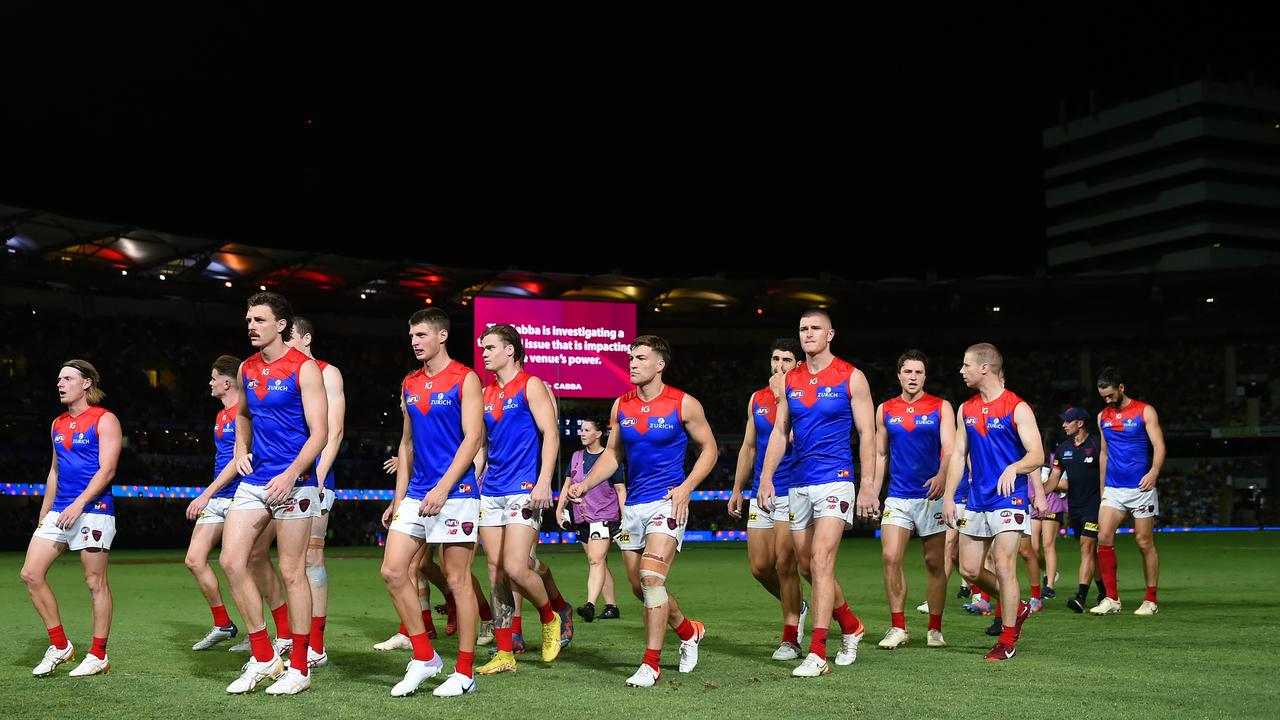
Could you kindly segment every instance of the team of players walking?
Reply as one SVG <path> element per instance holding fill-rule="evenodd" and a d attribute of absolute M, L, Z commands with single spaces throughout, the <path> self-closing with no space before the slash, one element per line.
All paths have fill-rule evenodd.
<path fill-rule="evenodd" d="M 747 521 L 750 570 L 780 604 L 784 629 L 774 660 L 800 660 L 792 675 L 810 678 L 830 673 L 827 644 L 833 620 L 840 627 L 835 665 L 853 664 L 866 628 L 850 608 L 834 572 L 841 538 L 855 517 L 880 520 L 891 627 L 879 646 L 892 649 L 907 643 L 903 557 L 912 532 L 921 536 L 927 577 L 928 647 L 941 647 L 945 586 L 953 563 L 978 599 L 990 590 L 998 637 L 986 660 L 1012 659 L 1032 604 L 1023 600 L 1015 563 L 1034 524 L 1062 521 L 1045 497 L 1065 490 L 1082 555 L 1079 591 L 1068 604 L 1079 613 L 1096 572 L 1103 593 L 1091 614 L 1119 612 L 1114 535 L 1127 514 L 1133 514 L 1148 592 L 1136 615 L 1157 613 L 1158 558 L 1152 538 L 1164 444 L 1154 407 L 1128 397 L 1119 374 L 1108 368 L 1099 378 L 1098 391 L 1107 406 L 1098 417 L 1101 439 L 1086 432 L 1084 411 L 1073 407 L 1061 416 L 1066 434 L 1042 483 L 1042 440 L 1031 407 L 1005 386 L 1002 355 L 986 342 L 967 348 L 960 374 L 975 395 L 958 408 L 924 391 L 929 360 L 916 350 L 897 360 L 901 393 L 875 408 L 864 373 L 831 352 L 835 333 L 829 314 L 815 308 L 800 317 L 799 341 L 777 340 L 770 349 L 770 383 L 752 395 L 729 511 L 741 517 L 746 481 L 752 481 Z M 559 449 L 555 399 L 543 381 L 524 372 L 522 338 L 509 324 L 486 328 L 479 339 L 491 385 L 448 355 L 449 318 L 438 308 L 416 312 L 408 322 L 411 347 L 420 367 L 401 382 L 402 440 L 388 468 L 396 474 L 395 498 L 382 518 L 388 530 L 382 573 L 402 626 L 381 648 L 404 647 L 413 655 L 392 696 L 410 695 L 446 665 L 435 649 L 427 582 L 443 586 L 458 652 L 452 671 L 432 694 L 453 697 L 476 692 L 475 675 L 512 671 L 524 645 L 518 608 L 526 597 L 539 612 L 543 661 L 552 662 L 573 637 L 571 610 L 535 551 L 543 510 L 553 507 L 552 474 Z M 342 438 L 345 404 L 342 373 L 310 352 L 315 329 L 278 294 L 266 292 L 250 297 L 245 320 L 254 355 L 243 362 L 224 355 L 211 368 L 210 393 L 223 404 L 215 423 L 216 477 L 186 511 L 196 523 L 186 561 L 211 609 L 214 627 L 193 649 L 205 649 L 238 636 L 207 558 L 221 541 L 220 561 L 245 626 L 250 658 L 226 692 L 244 694 L 270 678 L 269 694 L 294 694 L 311 688 L 311 670 L 329 663 L 324 643 L 327 609 L 324 539 L 334 501 L 333 466 Z M 658 683 L 667 628 L 680 638 L 678 671 L 693 671 L 707 628 L 686 614 L 666 584 L 682 546 L 692 493 L 713 468 L 719 451 L 701 405 L 693 396 L 663 383 L 672 352 L 666 340 L 652 335 L 635 338 L 630 349 L 630 392 L 613 402 L 607 444 L 565 484 L 557 511 L 589 501 L 598 485 L 617 483 L 620 521 L 583 524 L 590 538 L 612 535 L 622 552 L 632 590 L 643 603 L 646 644 L 643 660 L 626 685 L 646 688 Z M 110 485 L 121 446 L 120 423 L 105 409 L 99 373 L 84 360 L 70 360 L 59 370 L 58 393 L 68 410 L 51 427 L 53 456 L 39 521 L 21 573 L 51 641 L 34 675 L 47 675 L 74 657 L 45 574 L 63 550 L 79 551 L 93 600 L 93 645 L 71 675 L 105 674 L 112 601 L 105 568 L 116 525 Z M 479 539 L 488 557 L 491 604 L 470 572 Z M 476 645 L 494 642 L 493 658 L 475 668 Z M 279 576 L 266 554 L 273 539 L 278 549 Z M 272 642 L 263 609 L 270 610 L 277 632 Z M 807 615 L 812 623 L 807 650 L 801 638 Z M 879 497 L 887 471 L 890 486 L 882 508 Z M 1032 571 L 1033 603 L 1041 595 Z M 695 459 L 685 470 L 690 441 Z"/>

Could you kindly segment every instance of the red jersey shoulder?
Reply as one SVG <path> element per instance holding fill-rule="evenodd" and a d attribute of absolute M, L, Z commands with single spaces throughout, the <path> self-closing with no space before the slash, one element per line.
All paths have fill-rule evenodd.
<path fill-rule="evenodd" d="M 756 391 L 753 395 L 751 401 L 753 406 L 762 407 L 773 407 L 777 405 L 777 399 L 770 388 L 767 386 Z"/>

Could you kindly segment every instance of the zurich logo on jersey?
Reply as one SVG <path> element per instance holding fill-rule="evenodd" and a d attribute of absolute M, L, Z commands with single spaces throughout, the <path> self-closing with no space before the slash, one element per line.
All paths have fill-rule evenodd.
<path fill-rule="evenodd" d="M 290 389 L 288 386 L 284 385 L 281 379 L 277 378 L 272 383 L 268 388 L 269 391 L 287 391 Z"/>
<path fill-rule="evenodd" d="M 431 401 L 431 405 L 441 405 L 443 406 L 452 405 L 452 401 L 448 398 L 446 396 L 444 392 L 439 392 Z"/>
<path fill-rule="evenodd" d="M 650 419 L 649 426 L 652 429 L 664 429 L 673 427 L 675 426 L 662 417 Z"/>
<path fill-rule="evenodd" d="M 917 426 L 928 426 L 936 424 L 933 416 L 929 415 L 922 415 L 917 417 L 915 421 Z"/>
<path fill-rule="evenodd" d="M 92 441 L 85 437 L 85 433 L 79 432 L 73 440 L 73 444 L 80 445 L 88 444 Z"/>
<path fill-rule="evenodd" d="M 816 397 L 825 399 L 836 398 L 840 398 L 840 393 L 833 388 L 821 388 L 816 392 Z"/>
<path fill-rule="evenodd" d="M 518 407 L 518 403 L 516 398 L 511 398 L 506 400 L 503 406 L 503 410 L 509 410 L 514 409 Z"/>
<path fill-rule="evenodd" d="M 990 418 L 986 426 L 990 429 L 1002 429 L 1003 427 L 1002 423 L 1000 418 L 996 417 L 997 418 Z"/>

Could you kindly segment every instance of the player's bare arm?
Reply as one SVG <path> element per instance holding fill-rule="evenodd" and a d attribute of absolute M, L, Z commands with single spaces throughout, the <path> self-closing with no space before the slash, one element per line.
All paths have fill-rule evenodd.
<path fill-rule="evenodd" d="M 770 378 L 770 386 L 778 400 L 776 406 L 775 424 L 772 430 L 762 467 L 757 496 L 757 505 L 767 513 L 773 512 L 776 496 L 773 480 L 773 476 L 785 454 L 790 432 L 790 419 L 788 402 L 786 398 L 785 379 L 781 374 L 776 374 Z M 777 387 L 780 382 L 782 387 Z"/>
<path fill-rule="evenodd" d="M 956 527 L 958 510 L 954 498 L 965 470 L 967 454 L 967 434 L 966 429 L 963 406 L 960 411 L 956 412 L 954 442 L 954 449 L 947 464 L 947 479 L 943 497 L 944 501 L 943 510 L 944 520 L 950 528 Z"/>
<path fill-rule="evenodd" d="M 940 429 L 941 455 L 938 473 L 925 484 L 929 489 L 927 499 L 934 500 L 941 498 L 946 490 L 946 483 L 949 470 L 950 458 L 954 450 L 956 435 L 954 411 L 950 403 L 944 400 L 940 407 Z"/>
<path fill-rule="evenodd" d="M 873 488 L 877 498 L 882 486 L 888 458 L 888 440 L 883 418 L 884 410 L 883 402 L 875 408 L 875 456 L 874 469 L 871 482 L 864 486 L 864 489 L 869 487 Z"/>
<path fill-rule="evenodd" d="M 247 402 L 240 402 L 237 412 L 235 446 L 233 463 L 241 476 L 252 474 L 252 416 Z M 243 362 L 237 374 L 237 385 L 243 393 L 244 388 L 243 371 Z"/>
<path fill-rule="evenodd" d="M 855 369 L 849 380 L 852 415 L 858 437 L 859 460 L 862 487 L 859 492 L 856 503 L 858 517 L 873 518 L 879 515 L 878 488 L 872 488 L 875 469 L 875 440 L 874 405 L 865 375 L 859 370 Z"/>
<path fill-rule="evenodd" d="M 1158 415 L 1154 407 L 1147 405 L 1143 411 L 1143 418 L 1149 440 L 1151 444 L 1153 453 L 1151 465 L 1151 469 L 1142 478 L 1139 485 L 1139 489 L 1144 492 L 1152 489 L 1156 486 L 1161 468 L 1165 459 L 1166 449 L 1163 433 L 1159 423 Z"/>
<path fill-rule="evenodd" d="M 705 417 L 705 413 L 701 402 L 687 394 L 682 397 L 681 415 L 686 433 L 699 449 L 698 457 L 682 485 L 670 490 L 667 497 L 671 499 L 673 506 L 672 511 L 677 523 L 685 524 L 688 514 L 688 506 L 692 492 L 696 489 L 712 470 L 718 458 L 718 448 L 712 431 Z"/>
<path fill-rule="evenodd" d="M 322 375 L 317 364 L 311 359 L 300 365 L 298 375 L 303 411 L 309 434 L 298 455 L 286 469 L 267 483 L 265 490 L 265 499 L 272 504 L 282 503 L 290 496 L 299 477 L 314 469 L 316 459 L 327 442 L 328 403 Z M 237 426 L 237 443 L 239 440 L 239 426 Z"/>
<path fill-rule="evenodd" d="M 402 398 L 400 407 L 402 414 L 402 435 L 395 460 L 395 470 L 396 480 L 393 500 L 383 513 L 382 524 L 384 528 L 389 527 L 393 515 L 401 502 L 406 496 L 413 463 L 413 456 L 412 425 Z"/>
<path fill-rule="evenodd" d="M 55 448 L 52 453 L 52 457 L 50 469 L 46 477 L 45 490 L 38 517 L 38 525 L 42 524 L 44 518 L 50 510 L 57 492 L 58 479 L 57 462 L 57 453 Z M 52 426 L 50 436 L 53 437 Z"/>
<path fill-rule="evenodd" d="M 344 379 L 337 366 L 330 365 L 321 372 L 328 405 L 327 441 L 322 450 L 316 463 L 318 484 L 323 488 L 324 480 L 332 469 L 343 440 L 345 431 L 345 402 Z"/>
<path fill-rule="evenodd" d="M 752 403 L 749 398 L 746 427 L 744 433 L 743 442 L 738 454 L 734 483 L 727 508 L 730 515 L 736 518 L 741 517 L 742 509 L 742 491 L 750 478 L 756 455 L 756 435 L 752 413 Z"/>

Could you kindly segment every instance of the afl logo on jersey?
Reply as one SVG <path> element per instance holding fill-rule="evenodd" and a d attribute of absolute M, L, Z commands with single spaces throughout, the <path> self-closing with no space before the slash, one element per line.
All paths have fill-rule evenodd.
<path fill-rule="evenodd" d="M 630 427 L 635 426 L 637 422 L 635 418 L 624 418 L 620 424 L 623 427 Z"/>
<path fill-rule="evenodd" d="M 769 407 L 758 407 L 756 411 L 756 415 L 769 415 Z"/>
<path fill-rule="evenodd" d="M 412 395 L 408 395 L 406 400 L 408 404 L 417 404 L 421 399 L 419 395 L 415 394 L 410 394 Z"/>
<path fill-rule="evenodd" d="M 976 418 L 965 416 L 965 425 L 977 425 L 977 420 Z"/>
<path fill-rule="evenodd" d="M 788 393 L 788 397 L 792 399 L 799 399 L 804 397 L 805 393 L 801 390 L 793 390 Z"/>
<path fill-rule="evenodd" d="M 489 403 L 484 405 L 484 412 L 489 413 L 493 411 L 496 405 Z"/>
<path fill-rule="evenodd" d="M 900 424 L 904 421 L 901 417 L 891 416 L 889 420 L 889 425 L 895 425 Z"/>
<path fill-rule="evenodd" d="M 65 434 L 59 433 L 54 436 L 53 441 L 56 443 L 63 443 L 65 440 Z"/>

